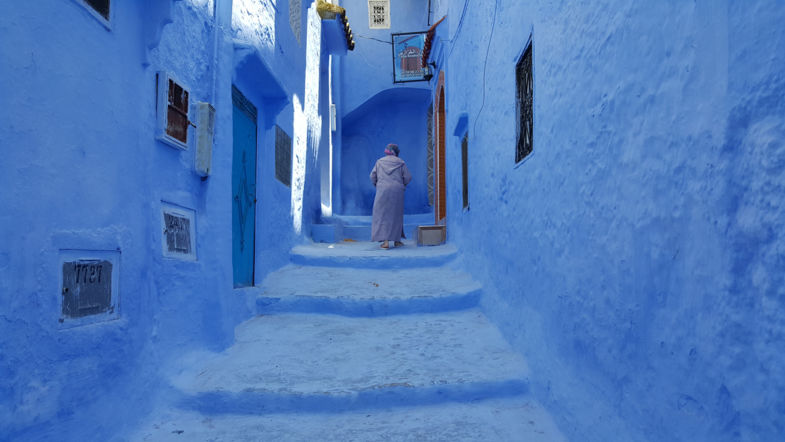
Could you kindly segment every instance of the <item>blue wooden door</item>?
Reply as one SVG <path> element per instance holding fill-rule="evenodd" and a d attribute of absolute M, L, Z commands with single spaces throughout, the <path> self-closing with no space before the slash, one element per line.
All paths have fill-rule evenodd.
<path fill-rule="evenodd" d="M 257 110 L 240 92 L 237 88 L 233 86 L 233 157 L 232 170 L 233 272 L 234 287 L 250 286 L 254 284 L 255 215 L 256 195 Z"/>

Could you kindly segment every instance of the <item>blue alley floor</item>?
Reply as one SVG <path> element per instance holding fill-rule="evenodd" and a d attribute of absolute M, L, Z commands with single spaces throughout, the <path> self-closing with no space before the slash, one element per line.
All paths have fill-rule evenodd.
<path fill-rule="evenodd" d="M 269 275 L 257 290 L 257 316 L 236 327 L 234 345 L 221 353 L 194 353 L 182 359 L 172 371 L 170 394 L 130 439 L 142 441 L 379 441 L 560 441 L 565 439 L 543 407 L 528 394 L 528 368 L 522 356 L 516 353 L 477 307 L 483 288 L 466 273 L 451 270 L 449 263 L 458 254 L 453 246 L 419 247 L 410 242 L 398 249 L 382 250 L 372 242 L 343 242 L 335 244 L 317 243 L 293 248 L 289 265 Z"/>

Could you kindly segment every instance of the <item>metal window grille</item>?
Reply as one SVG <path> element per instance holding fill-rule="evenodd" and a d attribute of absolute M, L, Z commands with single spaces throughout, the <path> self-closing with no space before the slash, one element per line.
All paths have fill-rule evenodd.
<path fill-rule="evenodd" d="M 368 0 L 369 24 L 369 29 L 385 29 L 390 28 L 390 4 L 389 0 Z"/>
<path fill-rule="evenodd" d="M 172 213 L 164 212 L 166 230 L 164 231 L 166 238 L 167 251 L 172 254 L 191 255 L 192 251 L 191 223 L 187 217 L 181 216 Z"/>
<path fill-rule="evenodd" d="M 469 204 L 468 185 L 468 133 L 464 135 L 461 143 L 462 161 L 462 184 L 463 206 L 464 209 L 468 208 Z"/>
<path fill-rule="evenodd" d="M 533 66 L 532 62 L 533 42 L 530 42 L 517 64 L 516 69 L 517 97 L 517 111 L 519 123 L 516 151 L 516 163 L 520 162 L 533 151 Z"/>
<path fill-rule="evenodd" d="M 110 0 L 84 0 L 84 2 L 97 12 L 101 17 L 108 21 L 110 14 Z"/>
<path fill-rule="evenodd" d="M 292 163 L 292 139 L 283 129 L 276 125 L 275 148 L 275 176 L 279 181 L 288 187 L 291 187 Z"/>

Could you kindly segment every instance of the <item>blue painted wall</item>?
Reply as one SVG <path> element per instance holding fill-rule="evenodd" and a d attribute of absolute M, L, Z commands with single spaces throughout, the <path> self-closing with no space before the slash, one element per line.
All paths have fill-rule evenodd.
<path fill-rule="evenodd" d="M 232 342 L 234 325 L 253 314 L 248 301 L 252 292 L 232 289 L 231 234 L 232 83 L 237 84 L 259 108 L 256 281 L 285 262 L 290 246 L 304 239 L 307 231 L 294 229 L 292 191 L 274 178 L 274 124 L 303 139 L 304 156 L 311 159 L 324 141 L 303 126 L 295 132 L 296 113 L 312 124 L 326 115 L 319 89 L 305 87 L 306 66 L 324 63 L 327 55 L 317 50 L 308 55 L 308 32 L 320 32 L 317 21 L 308 21 L 310 1 L 303 2 L 301 43 L 296 40 L 289 25 L 288 4 L 269 1 L 188 0 L 145 2 L 113 2 L 108 26 L 95 18 L 79 0 L 47 0 L 42 3 L 16 3 L 0 16 L 0 137 L 3 155 L 0 169 L 0 367 L 0 440 L 106 440 L 132 426 L 136 418 L 144 414 L 161 388 L 159 370 L 185 351 L 196 348 L 220 349 Z M 119 319 L 65 329 L 60 324 L 60 276 L 63 249 L 110 250 L 119 253 Z M 217 109 L 212 175 L 204 182 L 193 171 L 194 143 L 184 152 L 155 140 L 155 72 L 165 69 L 190 89 L 190 102 L 209 101 Z M 163 200 L 195 211 L 197 261 L 186 261 L 162 257 L 160 209 Z M 306 168 L 300 186 L 304 224 L 319 214 L 319 177 L 313 160 Z"/>
<path fill-rule="evenodd" d="M 399 157 L 405 161 L 413 178 L 405 191 L 404 212 L 409 213 L 426 213 L 430 210 L 427 197 L 427 153 L 426 149 L 427 125 L 427 108 L 430 95 L 426 89 L 416 88 L 398 88 L 382 91 L 343 119 L 343 146 L 341 188 L 343 214 L 352 215 L 371 215 L 376 188 L 370 182 L 369 175 L 376 161 L 384 155 L 385 146 L 391 142 L 398 144 L 400 149 Z"/>
<path fill-rule="evenodd" d="M 576 440 L 777 440 L 785 433 L 785 355 L 781 350 L 785 312 L 783 274 L 785 207 L 785 76 L 784 4 L 775 1 L 731 2 L 664 2 L 604 1 L 588 5 L 502 0 L 494 2 L 439 2 L 438 12 L 450 14 L 441 33 L 453 42 L 445 59 L 449 135 L 463 112 L 468 114 L 470 211 L 461 211 L 460 138 L 448 137 L 448 238 L 470 257 L 471 271 L 488 287 L 484 307 L 533 364 L 535 392 L 560 417 L 562 429 Z M 534 41 L 534 152 L 521 166 L 515 167 L 516 119 L 515 64 L 531 34 Z"/>
<path fill-rule="evenodd" d="M 339 60 L 334 71 L 337 109 L 341 119 L 335 139 L 335 183 L 334 198 L 337 213 L 351 215 L 371 215 L 375 190 L 369 180 L 369 174 L 376 160 L 384 155 L 384 147 L 391 142 L 399 144 L 402 155 L 414 178 L 405 193 L 405 213 L 426 213 L 432 210 L 428 204 L 427 193 L 427 143 L 426 114 L 430 99 L 427 82 L 393 83 L 391 33 L 424 31 L 428 29 L 427 2 L 413 1 L 391 1 L 390 29 L 369 29 L 367 0 L 341 1 L 357 42 L 355 50 Z"/>

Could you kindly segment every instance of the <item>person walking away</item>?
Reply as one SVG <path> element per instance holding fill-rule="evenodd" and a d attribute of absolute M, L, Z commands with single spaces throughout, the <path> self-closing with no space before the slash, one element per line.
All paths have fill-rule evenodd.
<path fill-rule="evenodd" d="M 401 238 L 403 231 L 404 203 L 404 191 L 412 178 L 404 161 L 398 157 L 400 148 L 395 144 L 388 144 L 384 151 L 385 155 L 376 162 L 374 167 L 370 174 L 370 179 L 376 190 L 372 214 L 372 241 L 382 241 L 381 248 L 389 249 L 389 241 L 394 241 L 394 247 L 402 246 Z"/>

